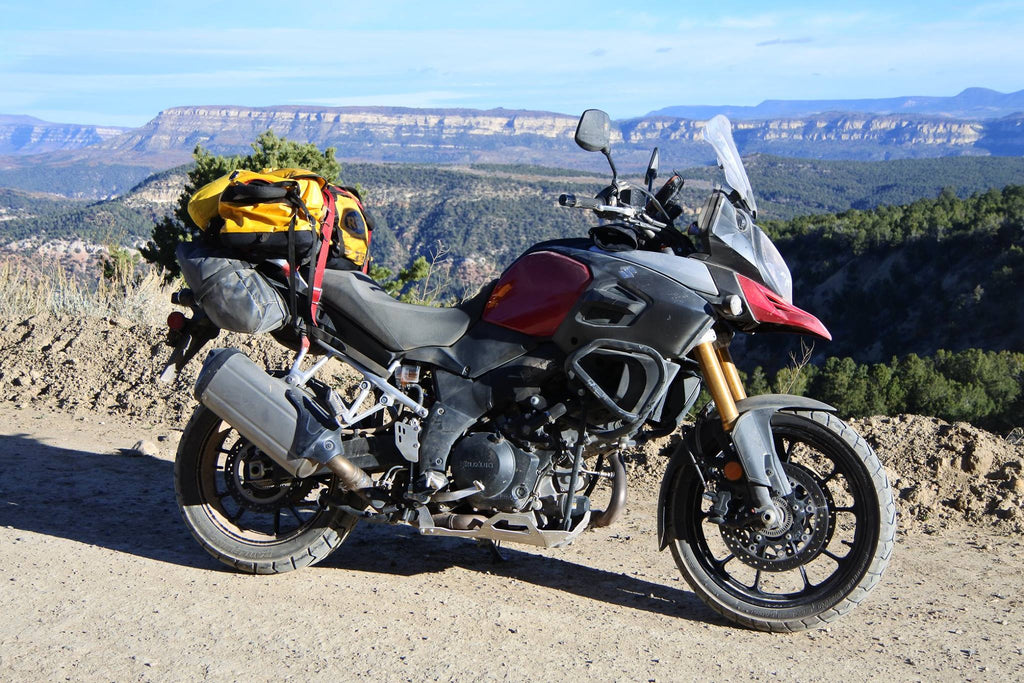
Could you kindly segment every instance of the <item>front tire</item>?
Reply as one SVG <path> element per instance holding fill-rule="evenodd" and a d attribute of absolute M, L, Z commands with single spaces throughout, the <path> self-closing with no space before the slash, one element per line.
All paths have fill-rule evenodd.
<path fill-rule="evenodd" d="M 891 557 L 895 534 L 895 505 L 884 469 L 870 446 L 850 428 L 830 413 L 816 412 L 774 414 L 771 425 L 777 451 L 797 495 L 796 512 L 788 515 L 791 527 L 730 527 L 713 523 L 704 483 L 692 464 L 680 472 L 668 510 L 674 531 L 670 548 L 679 569 L 696 594 L 715 611 L 740 624 L 763 631 L 797 631 L 825 625 L 853 609 L 878 582 Z M 702 457 L 705 463 L 722 462 L 714 448 L 705 444 Z M 713 477 L 707 477 L 708 489 L 716 488 Z"/>
<path fill-rule="evenodd" d="M 175 462 L 175 486 L 178 505 L 186 525 L 203 548 L 221 562 L 245 573 L 264 574 L 280 573 L 314 564 L 324 559 L 343 542 L 357 521 L 355 517 L 318 504 L 319 493 L 337 489 L 336 478 L 330 475 L 296 479 L 284 471 L 208 408 L 200 406 L 192 416 L 182 436 Z"/>

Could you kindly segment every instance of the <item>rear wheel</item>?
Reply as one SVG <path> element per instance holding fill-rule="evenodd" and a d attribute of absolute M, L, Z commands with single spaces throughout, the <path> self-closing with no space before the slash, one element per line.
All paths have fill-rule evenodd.
<path fill-rule="evenodd" d="M 675 534 L 671 550 L 681 573 L 701 599 L 724 616 L 749 627 L 770 631 L 794 631 L 820 626 L 844 614 L 860 603 L 880 578 L 891 556 L 895 533 L 895 506 L 885 473 L 871 447 L 843 422 L 826 412 L 778 413 L 771 419 L 775 445 L 795 494 L 791 500 L 775 499 L 782 516 L 772 527 L 764 528 L 751 521 L 743 525 L 736 501 L 724 525 L 711 521 L 722 513 L 714 511 L 708 495 L 719 491 L 714 476 L 708 478 L 707 487 L 692 465 L 682 472 L 670 504 Z M 716 454 L 704 451 L 705 462 L 716 462 Z"/>
<path fill-rule="evenodd" d="M 343 542 L 357 521 L 355 517 L 318 505 L 320 493 L 336 489 L 335 477 L 329 474 L 301 479 L 293 477 L 207 408 L 199 406 L 182 435 L 175 463 L 175 484 L 178 504 L 184 520 L 193 535 L 210 554 L 225 564 L 248 573 L 279 573 L 313 564 L 325 558 Z"/>

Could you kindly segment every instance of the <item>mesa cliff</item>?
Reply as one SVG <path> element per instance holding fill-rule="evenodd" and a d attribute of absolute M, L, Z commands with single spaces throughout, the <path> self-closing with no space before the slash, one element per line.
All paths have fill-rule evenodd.
<path fill-rule="evenodd" d="M 359 160 L 440 163 L 498 162 L 509 163 L 580 164 L 581 157 L 571 142 L 578 117 L 559 113 L 511 110 L 415 109 L 381 107 L 314 108 L 297 106 L 258 108 L 230 106 L 192 106 L 167 109 L 145 125 L 96 146 L 111 153 L 170 154 L 185 157 L 198 143 L 217 153 L 243 152 L 257 135 L 267 130 L 294 140 L 335 147 L 340 157 Z M 964 155 L 1015 154 L 1024 148 L 1024 116 L 985 121 L 961 120 L 928 115 L 890 114 L 827 113 L 807 117 L 735 122 L 735 138 L 744 153 L 762 152 L 776 155 L 863 160 Z M 698 163 L 709 162 L 709 149 L 699 140 L 704 121 L 660 116 L 613 122 L 612 140 L 617 160 L 628 166 L 644 163 L 651 147 L 659 145 L 676 160 Z M 586 160 L 601 165 L 597 155 Z"/>

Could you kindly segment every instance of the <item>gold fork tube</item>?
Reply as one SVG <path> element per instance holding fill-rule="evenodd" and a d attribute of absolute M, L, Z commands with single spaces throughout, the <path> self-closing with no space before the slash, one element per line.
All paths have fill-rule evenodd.
<path fill-rule="evenodd" d="M 738 401 L 747 398 L 747 395 L 744 388 L 737 369 L 732 359 L 728 347 L 720 347 L 715 350 L 719 360 L 727 383 L 734 400 Z"/>
<path fill-rule="evenodd" d="M 696 346 L 695 350 L 696 358 L 701 370 L 706 385 L 718 410 L 725 430 L 730 431 L 738 416 L 738 412 L 733 394 L 728 382 L 721 362 L 711 342 L 706 342 Z"/>

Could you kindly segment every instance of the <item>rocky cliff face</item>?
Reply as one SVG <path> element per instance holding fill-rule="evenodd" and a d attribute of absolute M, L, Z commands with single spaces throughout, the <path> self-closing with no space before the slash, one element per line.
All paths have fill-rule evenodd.
<path fill-rule="evenodd" d="M 443 150 L 457 145 L 486 146 L 488 142 L 519 137 L 528 137 L 571 142 L 576 123 L 576 117 L 542 112 L 408 109 L 390 108 L 343 108 L 321 109 L 293 107 L 266 108 L 218 107 L 181 107 L 167 110 L 145 126 L 104 145 L 108 149 L 158 153 L 182 149 L 200 143 L 211 150 L 234 150 L 247 147 L 258 133 L 268 130 L 291 139 L 355 149 L 371 145 L 379 149 L 376 155 L 384 155 L 387 148 L 428 147 Z"/>
<path fill-rule="evenodd" d="M 340 157 L 380 161 L 447 162 L 501 161 L 507 163 L 559 163 L 569 154 L 578 165 L 582 157 L 572 144 L 577 117 L 552 113 L 503 110 L 426 110 L 391 108 L 338 108 L 328 109 L 297 107 L 253 108 L 223 107 L 183 107 L 166 110 L 146 126 L 105 142 L 101 147 L 112 152 L 161 153 L 188 153 L 197 144 L 220 153 L 243 151 L 259 133 L 268 130 L 291 139 L 336 147 Z M 781 155 L 855 159 L 872 159 L 973 154 L 1000 154 L 1024 145 L 1024 129 L 1016 119 L 983 122 L 915 115 L 825 114 L 811 117 L 736 122 L 735 135 L 743 153 L 762 152 Z M 665 117 L 650 117 L 617 122 L 612 126 L 616 157 L 628 164 L 644 163 L 648 149 L 657 144 L 672 155 L 673 163 L 707 161 L 708 151 L 700 141 L 703 121 Z"/>
<path fill-rule="evenodd" d="M 77 149 L 98 144 L 122 134 L 129 130 L 124 128 L 51 123 L 25 116 L 0 116 L 0 155 L 25 155 Z"/>
<path fill-rule="evenodd" d="M 265 130 L 293 140 L 335 147 L 339 158 L 350 160 L 433 163 L 521 163 L 606 169 L 602 156 L 584 154 L 572 143 L 577 117 L 558 113 L 509 110 L 419 109 L 376 107 L 320 108 L 299 106 L 256 108 L 229 106 L 193 106 L 168 109 L 144 126 L 119 134 L 117 129 L 7 123 L 0 116 L 0 155 L 91 144 L 74 152 L 75 159 L 132 163 L 149 158 L 152 166 L 165 167 L 188 161 L 197 143 L 216 153 L 247 152 L 252 141 Z M 1024 115 L 982 121 L 913 114 L 826 113 L 807 117 L 736 121 L 736 141 L 743 154 L 762 153 L 793 157 L 864 160 L 965 155 L 1018 155 L 1024 153 Z M 651 147 L 661 146 L 662 158 L 677 166 L 712 162 L 710 149 L 700 139 L 703 120 L 650 116 L 613 123 L 612 137 L 615 159 L 621 168 L 633 170 L 645 163 Z"/>

